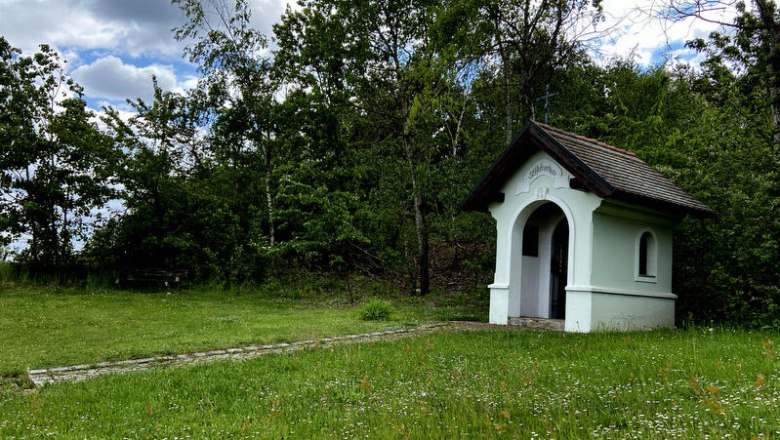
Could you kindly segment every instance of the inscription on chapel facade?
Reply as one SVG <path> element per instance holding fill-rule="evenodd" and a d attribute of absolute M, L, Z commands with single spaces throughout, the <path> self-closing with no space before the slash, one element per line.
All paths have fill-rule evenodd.
<path fill-rule="evenodd" d="M 527 180 L 531 181 L 542 174 L 547 175 L 553 177 L 560 175 L 560 171 L 555 167 L 551 163 L 539 162 L 530 170 L 527 176 Z"/>
<path fill-rule="evenodd" d="M 568 186 L 568 180 L 559 166 L 553 162 L 547 159 L 542 159 L 535 163 L 529 170 L 518 185 L 517 194 L 529 192 L 531 183 L 544 176 L 550 177 L 553 181 L 553 187 L 558 188 L 564 188 Z"/>

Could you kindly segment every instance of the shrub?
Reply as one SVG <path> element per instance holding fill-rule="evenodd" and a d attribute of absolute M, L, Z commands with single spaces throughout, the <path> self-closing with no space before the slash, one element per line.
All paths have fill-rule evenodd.
<path fill-rule="evenodd" d="M 391 309 L 390 303 L 386 301 L 376 298 L 371 298 L 361 308 L 360 313 L 361 319 L 366 321 L 377 320 L 386 320 L 389 318 Z"/>

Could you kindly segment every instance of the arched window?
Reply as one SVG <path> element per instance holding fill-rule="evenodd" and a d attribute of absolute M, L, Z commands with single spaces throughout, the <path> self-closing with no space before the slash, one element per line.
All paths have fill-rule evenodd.
<path fill-rule="evenodd" d="M 657 274 L 657 242 L 653 233 L 648 230 L 644 230 L 639 237 L 637 245 L 637 271 L 636 275 L 638 281 L 655 281 Z"/>

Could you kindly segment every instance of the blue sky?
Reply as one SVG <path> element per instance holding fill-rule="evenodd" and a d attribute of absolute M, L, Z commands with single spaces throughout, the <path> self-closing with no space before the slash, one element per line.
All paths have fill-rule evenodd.
<path fill-rule="evenodd" d="M 85 96 L 90 106 L 96 110 L 107 103 L 125 109 L 125 99 L 151 99 L 151 76 L 155 74 L 161 87 L 167 90 L 182 91 L 194 85 L 197 73 L 195 67 L 182 58 L 183 44 L 174 40 L 171 29 L 185 22 L 184 14 L 167 0 L 0 0 L 0 33 L 26 53 L 33 53 L 39 43 L 47 43 L 59 51 L 68 62 L 68 72 L 85 90 Z M 617 57 L 631 57 L 641 65 L 649 66 L 659 64 L 668 58 L 696 64 L 697 55 L 683 47 L 684 41 L 695 36 L 705 36 L 715 29 L 716 25 L 690 20 L 672 25 L 654 19 L 661 0 L 603 0 L 606 21 L 600 27 L 613 29 L 608 36 L 589 42 L 590 49 L 596 58 L 604 62 Z M 255 26 L 270 37 L 272 24 L 278 21 L 290 0 L 250 0 Z M 716 17 L 729 21 L 729 11 L 723 11 L 724 17 Z"/>

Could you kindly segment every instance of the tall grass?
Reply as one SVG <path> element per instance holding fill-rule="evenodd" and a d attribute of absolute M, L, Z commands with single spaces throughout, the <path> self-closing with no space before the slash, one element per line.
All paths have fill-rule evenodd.
<path fill-rule="evenodd" d="M 780 434 L 780 370 L 777 334 L 691 330 L 679 332 L 575 335 L 550 333 L 490 331 L 466 333 L 448 333 L 363 345 L 355 345 L 276 355 L 244 362 L 230 362 L 101 378 L 81 383 L 51 385 L 32 395 L 5 393 L 0 400 L 0 437 L 26 436 L 140 438 L 235 438 L 592 438 L 777 438 Z"/>

